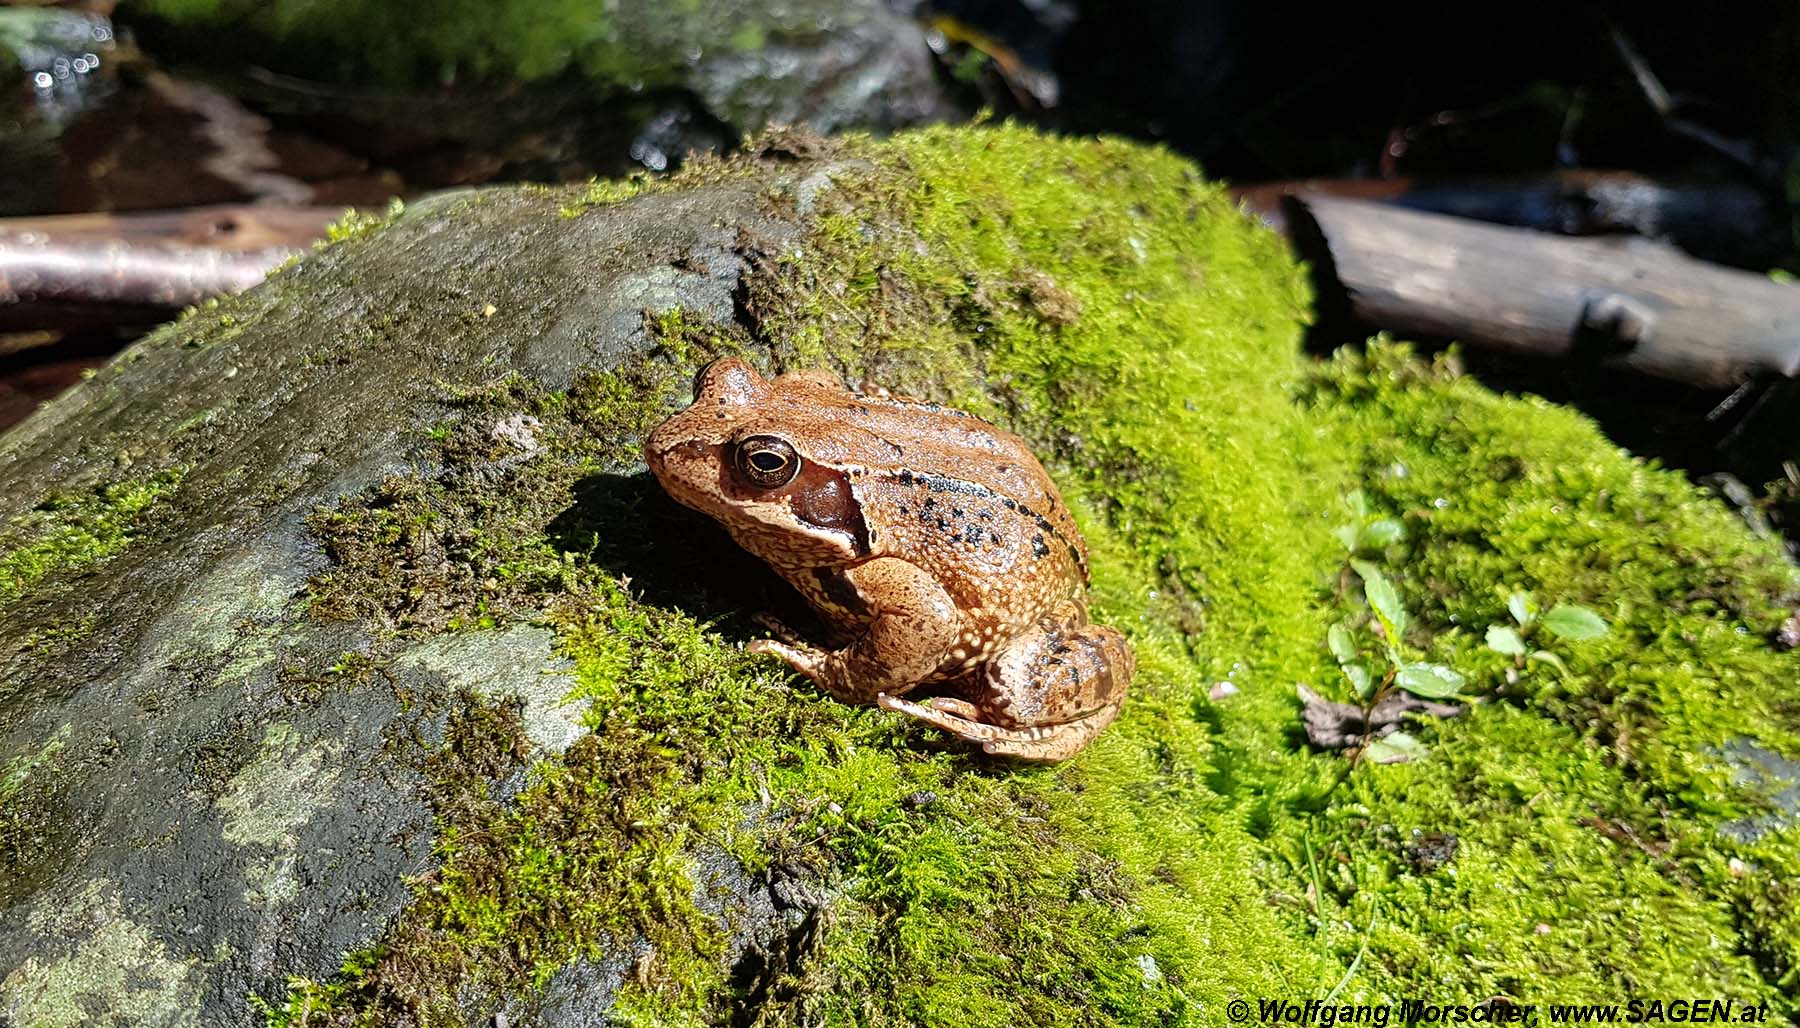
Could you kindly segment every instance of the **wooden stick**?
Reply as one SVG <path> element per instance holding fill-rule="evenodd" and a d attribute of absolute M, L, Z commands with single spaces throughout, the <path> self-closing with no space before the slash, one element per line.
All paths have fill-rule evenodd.
<path fill-rule="evenodd" d="M 322 206 L 290 208 L 241 205 L 217 205 L 179 210 L 86 214 L 0 219 L 0 328 L 92 328 L 111 324 L 152 323 L 167 317 L 167 311 L 253 285 L 270 269 L 324 234 L 328 225 L 343 214 L 344 208 Z"/>
<path fill-rule="evenodd" d="M 1305 195 L 1287 199 L 1285 211 L 1296 247 L 1316 267 L 1322 291 L 1340 284 L 1351 311 L 1360 321 L 1393 331 L 1446 337 L 1543 356 L 1591 359 L 1705 387 L 1729 387 L 1758 374 L 1800 375 L 1800 287 L 1694 260 L 1665 245 L 1640 239 L 1566 238 L 1355 200 Z"/>
<path fill-rule="evenodd" d="M 87 213 L 0 219 L 0 241 L 26 242 L 168 244 L 234 250 L 253 250 L 275 247 L 300 248 L 324 236 L 327 226 L 344 215 L 345 206 L 280 207 L 234 204 L 222 204 L 170 210 Z"/>
<path fill-rule="evenodd" d="M 152 306 L 178 308 L 224 293 L 239 291 L 261 281 L 270 269 L 287 259 L 294 251 L 282 247 L 239 253 L 203 247 L 139 246 L 123 243 L 93 244 L 64 244 L 0 239 L 0 310 L 13 305 L 33 303 Z"/>
<path fill-rule="evenodd" d="M 1232 195 L 1279 231 L 1285 231 L 1280 205 L 1286 196 L 1327 196 L 1384 201 L 1396 206 L 1567 235 L 1634 234 L 1671 242 L 1695 257 L 1753 270 L 1780 264 L 1791 244 L 1788 208 L 1746 181 L 1665 179 L 1622 170 L 1568 169 L 1535 175 L 1446 179 L 1319 179 L 1280 181 L 1233 187 Z"/>

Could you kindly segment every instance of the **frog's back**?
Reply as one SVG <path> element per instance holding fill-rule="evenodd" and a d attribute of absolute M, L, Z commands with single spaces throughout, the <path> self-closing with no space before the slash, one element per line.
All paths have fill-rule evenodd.
<path fill-rule="evenodd" d="M 1044 545 L 1067 552 L 1085 583 L 1087 575 L 1086 545 L 1055 485 L 1026 442 L 1018 436 L 967 413 L 932 402 L 845 392 L 825 402 L 831 421 L 841 427 L 839 432 L 824 432 L 816 444 L 831 448 L 834 437 L 842 448 L 824 455 L 834 462 L 864 467 L 872 478 L 889 483 L 898 494 L 915 493 L 921 498 L 940 497 L 946 502 L 931 504 L 942 515 L 944 507 L 1008 512 L 1024 521 L 1044 537 Z M 954 522 L 965 532 L 973 532 L 978 525 L 948 516 Z"/>

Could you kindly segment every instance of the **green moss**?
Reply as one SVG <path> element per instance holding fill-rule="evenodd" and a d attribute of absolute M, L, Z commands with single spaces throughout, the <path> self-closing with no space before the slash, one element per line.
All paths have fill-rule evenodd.
<path fill-rule="evenodd" d="M 118 554 L 133 538 L 144 515 L 181 480 L 180 469 L 165 471 L 144 480 L 111 485 L 84 492 L 52 495 L 37 507 L 0 528 L 0 605 L 17 599 L 49 577 L 79 574 Z"/>
<path fill-rule="evenodd" d="M 621 203 L 652 189 L 658 181 L 647 174 L 636 174 L 623 179 L 596 179 L 590 182 L 578 197 L 561 207 L 563 216 L 572 218 L 577 217 L 591 209 Z"/>
<path fill-rule="evenodd" d="M 1777 826 L 1754 836 L 1722 830 L 1765 806 L 1722 755 L 1740 738 L 1795 756 L 1797 657 L 1766 641 L 1797 585 L 1792 567 L 1679 477 L 1619 454 L 1583 419 L 1536 400 L 1501 397 L 1385 344 L 1308 368 L 1294 347 L 1307 296 L 1279 244 L 1180 160 L 1154 149 L 998 130 L 940 129 L 842 145 L 833 191 L 769 198 L 772 213 L 806 211 L 810 239 L 759 265 L 743 296 L 744 324 L 720 330 L 673 311 L 651 317 L 658 351 L 585 376 L 565 395 L 503 382 L 429 442 L 433 474 L 395 480 L 315 522 L 343 563 L 317 583 L 322 604 L 418 631 L 472 620 L 451 598 L 509 566 L 529 570 L 487 615 L 544 617 L 573 661 L 593 734 L 560 759 L 537 763 L 517 800 L 445 815 L 435 870 L 408 914 L 335 982 L 299 984 L 279 1022 L 370 1021 L 401 1011 L 457 1019 L 434 998 L 532 989 L 584 955 L 634 961 L 615 1004 L 632 1023 L 1098 1025 L 1211 1023 L 1233 997 L 1522 1001 L 1717 994 L 1789 1008 L 1800 952 L 1793 892 L 1800 833 Z M 732 350 L 775 368 L 821 365 L 977 411 L 1032 438 L 1070 502 L 1093 550 L 1095 616 L 1130 634 L 1141 668 L 1123 717 L 1076 760 L 1046 770 L 981 761 L 903 718 L 832 702 L 740 648 L 756 598 L 719 592 L 719 558 L 629 470 L 642 432 L 685 398 L 688 374 L 710 354 Z M 1462 718 L 1417 727 L 1434 754 L 1420 764 L 1355 767 L 1303 744 L 1294 686 L 1333 680 L 1325 628 L 1354 612 L 1339 582 L 1341 496 L 1357 486 L 1409 530 L 1387 562 L 1416 618 L 1408 643 L 1467 674 L 1479 702 Z M 1513 668 L 1479 642 L 1516 588 L 1600 610 L 1615 627 L 1605 639 L 1559 645 L 1569 672 Z M 740 924 L 704 899 L 729 872 L 803 896 L 804 920 L 727 968 L 718 959 Z M 543 450 L 496 476 L 490 424 L 508 411 L 540 418 Z M 761 174 L 751 158 L 704 174 Z M 714 560 L 710 580 L 681 559 Z"/>
<path fill-rule="evenodd" d="M 546 532 L 571 509 L 579 482 L 634 461 L 640 436 L 668 409 L 662 397 L 707 345 L 727 345 L 704 334 L 682 334 L 679 315 L 651 318 L 664 334 L 664 351 L 622 373 L 587 372 L 567 392 L 547 392 L 515 377 L 445 399 L 461 416 L 427 430 L 418 457 L 435 475 L 393 475 L 361 496 L 315 513 L 309 522 L 335 563 L 311 583 L 313 610 L 322 616 L 372 619 L 402 632 L 494 625 L 497 618 L 540 609 L 548 598 L 571 590 L 578 565 Z M 559 534 L 577 529 L 571 522 Z"/>
<path fill-rule="evenodd" d="M 36 770 L 48 764 L 65 748 L 69 726 L 64 726 L 35 753 L 22 755 L 8 762 L 0 776 L 0 803 L 7 801 L 17 794 Z"/>
<path fill-rule="evenodd" d="M 396 196 L 389 203 L 384 212 L 378 215 L 356 208 L 347 209 L 341 217 L 327 226 L 324 239 L 316 245 L 323 246 L 363 236 L 392 222 L 405 211 L 405 202 Z"/>
<path fill-rule="evenodd" d="M 1345 353 L 1307 391 L 1337 435 L 1348 440 L 1367 493 L 1404 520 L 1412 542 L 1398 569 L 1425 617 L 1442 629 L 1433 641 L 1437 653 L 1480 675 L 1484 689 L 1517 696 L 1611 747 L 1616 759 L 1697 803 L 1728 803 L 1712 748 L 1734 737 L 1761 736 L 1778 748 L 1792 750 L 1800 700 L 1780 684 L 1800 664 L 1766 645 L 1800 596 L 1800 576 L 1775 544 L 1754 538 L 1715 496 L 1609 446 L 1583 417 L 1540 400 L 1497 397 L 1466 380 L 1445 379 L 1432 388 L 1367 390 L 1369 379 L 1390 378 L 1409 368 L 1404 352 L 1377 345 L 1368 359 Z M 1526 589 L 1545 602 L 1578 602 L 1594 608 L 1614 626 L 1605 639 L 1565 645 L 1568 676 L 1537 670 L 1509 687 L 1498 655 L 1482 653 L 1479 636 L 1486 625 L 1506 620 L 1506 593 Z"/>
<path fill-rule="evenodd" d="M 1608 444 L 1588 420 L 1535 398 L 1504 398 L 1378 340 L 1366 356 L 1346 351 L 1312 377 L 1300 394 L 1318 433 L 1336 441 L 1367 495 L 1406 524 L 1409 542 L 1391 566 L 1420 622 L 1427 653 L 1470 677 L 1469 691 L 1502 702 L 1507 710 L 1439 726 L 1435 761 L 1418 768 L 1377 769 L 1358 787 L 1361 824 L 1453 832 L 1479 854 L 1479 864 L 1459 859 L 1449 894 L 1411 882 L 1395 890 L 1413 924 L 1389 928 L 1394 951 L 1431 954 L 1449 933 L 1483 933 L 1482 972 L 1468 976 L 1469 995 L 1534 987 L 1540 996 L 1618 994 L 1620 979 L 1699 985 L 1723 995 L 1792 989 L 1800 962 L 1800 919 L 1783 907 L 1800 833 L 1788 826 L 1745 846 L 1729 840 L 1724 825 L 1767 807 L 1767 794 L 1744 784 L 1723 752 L 1746 739 L 1786 755 L 1800 751 L 1800 700 L 1787 685 L 1800 673 L 1800 654 L 1778 651 L 1768 643 L 1793 603 L 1800 580 L 1775 543 L 1757 539 L 1711 495 Z M 1568 673 L 1533 664 L 1522 670 L 1481 644 L 1486 625 L 1506 620 L 1506 595 L 1525 588 L 1545 602 L 1583 602 L 1613 625 L 1605 638 L 1557 645 Z M 1438 969 L 1406 966 L 1406 978 Z"/>

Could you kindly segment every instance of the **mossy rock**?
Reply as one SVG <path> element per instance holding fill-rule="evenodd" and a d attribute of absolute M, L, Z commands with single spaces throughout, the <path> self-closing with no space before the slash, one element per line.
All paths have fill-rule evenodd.
<path fill-rule="evenodd" d="M 423 126 L 434 136 L 486 141 L 516 160 L 533 151 L 552 164 L 596 160 L 606 148 L 648 165 L 681 153 L 683 140 L 699 148 L 733 146 L 742 134 L 765 125 L 806 125 L 817 131 L 889 129 L 962 114 L 939 74 L 922 24 L 882 0 L 688 0 L 650 4 L 597 4 L 583 0 L 434 0 L 428 4 L 350 0 L 145 0 L 121 19 L 145 29 L 153 51 L 167 59 L 198 63 L 228 76 L 251 64 L 307 80 L 343 83 L 343 93 L 245 81 L 235 84 L 257 103 L 276 110 L 329 111 L 365 124 L 393 125 L 403 138 L 416 137 Z M 221 32 L 230 32 L 234 45 L 226 55 L 215 44 Z"/>
<path fill-rule="evenodd" d="M 1309 297 L 1285 250 L 1183 161 L 1153 148 L 992 128 L 931 130 L 881 142 L 772 135 L 732 162 L 703 162 L 671 180 L 447 195 L 341 237 L 250 293 L 198 310 L 147 339 L 0 442 L 0 812 L 0 1016 L 21 1024 L 482 1024 L 502 1012 L 510 1024 L 1221 1024 L 1231 1000 L 1543 1002 L 1720 995 L 1791 1019 L 1800 956 L 1800 834 L 1793 823 L 1799 657 L 1771 645 L 1800 577 L 1708 495 L 1613 448 L 1582 418 L 1532 399 L 1502 397 L 1388 343 L 1313 363 L 1296 346 Z M 792 611 L 795 598 L 713 527 L 663 499 L 635 457 L 642 433 L 685 400 L 693 369 L 723 351 L 775 368 L 819 366 L 973 409 L 1033 439 L 1090 539 L 1098 616 L 1131 634 L 1141 669 L 1122 719 L 1074 761 L 1046 769 L 997 765 L 896 715 L 835 703 L 743 648 L 756 610 Z M 1348 698 L 1325 636 L 1343 621 L 1374 647 L 1336 529 L 1358 518 L 1398 522 L 1404 536 L 1372 552 L 1413 613 L 1404 646 L 1467 677 L 1465 715 L 1412 727 L 1431 754 L 1410 764 L 1351 763 L 1305 743 L 1296 685 Z M 1514 591 L 1599 612 L 1609 631 L 1581 642 L 1534 636 L 1556 659 L 1518 663 L 1481 645 Z"/>

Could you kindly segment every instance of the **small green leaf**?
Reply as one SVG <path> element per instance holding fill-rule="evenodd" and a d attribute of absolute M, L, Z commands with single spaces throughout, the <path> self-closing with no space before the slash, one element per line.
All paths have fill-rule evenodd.
<path fill-rule="evenodd" d="M 1333 529 L 1333 535 L 1337 538 L 1347 551 L 1355 552 L 1360 535 L 1360 528 L 1354 524 L 1342 524 Z"/>
<path fill-rule="evenodd" d="M 1422 662 L 1410 662 L 1401 666 L 1396 677 L 1396 683 L 1403 689 L 1417 696 L 1434 699 L 1456 696 L 1464 683 L 1464 677 L 1446 666 Z"/>
<path fill-rule="evenodd" d="M 1527 651 L 1523 640 L 1517 631 L 1509 626 L 1495 624 L 1488 627 L 1486 631 L 1486 644 L 1489 649 L 1510 656 L 1523 656 Z"/>
<path fill-rule="evenodd" d="M 1359 519 L 1367 519 L 1374 511 L 1364 491 L 1359 488 L 1351 491 L 1346 497 L 1346 501 L 1353 512 Z"/>
<path fill-rule="evenodd" d="M 1539 650 L 1530 654 L 1528 659 L 1538 661 L 1552 665 L 1565 676 L 1569 673 L 1563 661 L 1553 653 L 1543 650 Z"/>
<path fill-rule="evenodd" d="M 1405 536 L 1404 526 L 1398 521 L 1390 518 L 1383 518 L 1368 523 L 1362 529 L 1360 542 L 1362 548 L 1373 549 L 1380 549 L 1402 541 Z"/>
<path fill-rule="evenodd" d="M 1364 758 L 1373 762 L 1385 764 L 1410 762 L 1423 759 L 1429 755 L 1429 749 L 1415 738 L 1404 732 L 1396 731 L 1369 744 L 1363 751 Z"/>
<path fill-rule="evenodd" d="M 1357 653 L 1349 628 L 1341 623 L 1334 623 L 1328 630 L 1328 647 L 1339 664 L 1347 664 L 1355 660 Z"/>
<path fill-rule="evenodd" d="M 1507 603 L 1509 611 L 1517 623 L 1522 627 L 1529 626 L 1533 621 L 1535 614 L 1535 607 L 1529 594 L 1525 592 L 1514 592 L 1509 597 Z"/>
<path fill-rule="evenodd" d="M 1572 641 L 1586 640 L 1605 636 L 1609 630 L 1607 623 L 1595 612 L 1583 606 L 1572 604 L 1560 604 L 1542 616 L 1544 627 L 1560 638 Z"/>
<path fill-rule="evenodd" d="M 1351 565 L 1363 580 L 1365 597 L 1392 645 L 1399 646 L 1407 623 L 1407 614 L 1393 585 L 1376 566 L 1366 561 L 1352 560 Z"/>
<path fill-rule="evenodd" d="M 1358 662 L 1341 665 L 1341 671 L 1352 686 L 1358 698 L 1366 700 L 1373 692 L 1373 684 L 1368 669 Z"/>

